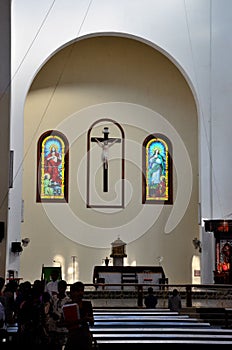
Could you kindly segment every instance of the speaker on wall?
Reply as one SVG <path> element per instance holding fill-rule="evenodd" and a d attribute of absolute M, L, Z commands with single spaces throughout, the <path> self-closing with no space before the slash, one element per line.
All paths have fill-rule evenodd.
<path fill-rule="evenodd" d="M 0 242 L 3 240 L 5 231 L 5 223 L 1 221 L 0 222 Z"/>
<path fill-rule="evenodd" d="M 19 253 L 22 252 L 23 249 L 21 245 L 21 242 L 12 242 L 11 247 L 11 252 L 15 253 Z"/>

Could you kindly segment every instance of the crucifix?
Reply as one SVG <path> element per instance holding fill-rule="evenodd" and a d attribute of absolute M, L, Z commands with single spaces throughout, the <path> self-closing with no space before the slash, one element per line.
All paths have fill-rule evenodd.
<path fill-rule="evenodd" d="M 97 142 L 97 144 L 102 148 L 102 152 L 103 172 L 103 192 L 108 192 L 108 165 L 109 153 L 109 149 L 113 144 L 122 142 L 121 141 L 121 139 L 117 138 L 109 138 L 109 128 L 105 126 L 102 132 L 104 136 L 103 138 L 91 137 L 91 142 Z"/>

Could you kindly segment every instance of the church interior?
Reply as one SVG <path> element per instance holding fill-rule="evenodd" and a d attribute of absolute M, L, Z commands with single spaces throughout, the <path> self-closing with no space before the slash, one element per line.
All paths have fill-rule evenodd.
<path fill-rule="evenodd" d="M 79 280 L 89 284 L 100 278 L 111 280 L 112 272 L 122 270 L 129 274 L 125 279 L 142 274 L 140 282 L 149 279 L 154 283 L 166 279 L 171 283 L 230 283 L 230 249 L 232 242 L 230 179 L 231 150 L 231 63 L 232 55 L 230 31 L 230 16 L 232 5 L 229 1 L 148 1 L 141 2 L 117 1 L 86 2 L 69 0 L 29 2 L 23 1 L 4 1 L 0 4 L 1 32 L 0 46 L 1 66 L 4 73 L 1 83 L 1 99 L 0 158 L 3 165 L 0 175 L 1 182 L 0 197 L 1 202 L 0 221 L 0 275 L 32 281 L 40 277 L 43 266 L 62 267 L 62 277 L 69 283 Z M 122 255 L 112 251 L 117 241 L 123 242 L 120 247 L 127 246 Z M 229 259 L 226 251 L 229 243 Z"/>

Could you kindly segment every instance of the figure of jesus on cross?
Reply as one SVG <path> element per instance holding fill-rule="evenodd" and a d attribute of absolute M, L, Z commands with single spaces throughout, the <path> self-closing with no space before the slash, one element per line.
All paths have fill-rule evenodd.
<path fill-rule="evenodd" d="M 102 130 L 104 137 L 102 138 L 92 137 L 91 140 L 93 142 L 97 142 L 98 144 L 102 149 L 102 156 L 101 156 L 103 164 L 103 190 L 104 192 L 108 192 L 108 167 L 109 153 L 109 149 L 112 145 L 116 143 L 120 143 L 122 141 L 118 138 L 109 138 L 109 129 L 108 127 L 104 127 L 103 132 Z"/>

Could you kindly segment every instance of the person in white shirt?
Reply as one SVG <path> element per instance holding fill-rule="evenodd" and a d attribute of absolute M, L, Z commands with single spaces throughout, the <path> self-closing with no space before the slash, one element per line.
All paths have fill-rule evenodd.
<path fill-rule="evenodd" d="M 62 321 L 63 311 L 63 305 L 71 301 L 70 297 L 66 293 L 67 286 L 67 282 L 64 280 L 59 280 L 58 285 L 58 294 L 51 297 L 51 304 L 50 315 L 48 321 L 48 328 L 50 341 L 49 350 L 62 350 L 65 343 L 66 343 L 66 339 L 68 331 L 66 327 L 65 328 Z"/>
<path fill-rule="evenodd" d="M 59 271 L 55 269 L 51 271 L 51 281 L 47 282 L 47 284 L 45 286 L 45 292 L 47 292 L 52 296 L 56 294 L 57 296 L 58 292 L 58 287 L 59 275 Z"/>

